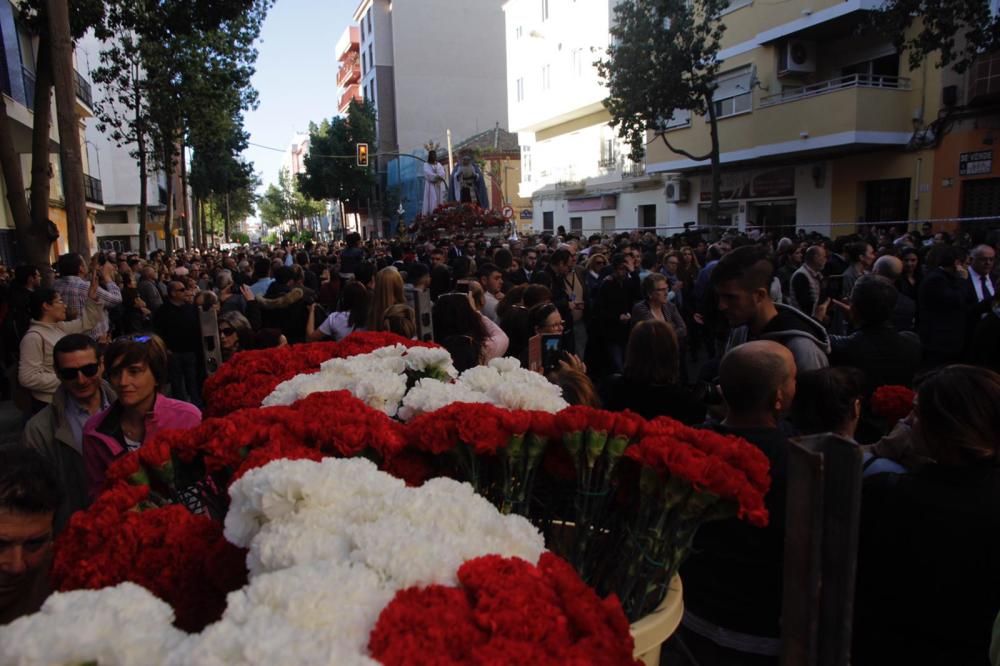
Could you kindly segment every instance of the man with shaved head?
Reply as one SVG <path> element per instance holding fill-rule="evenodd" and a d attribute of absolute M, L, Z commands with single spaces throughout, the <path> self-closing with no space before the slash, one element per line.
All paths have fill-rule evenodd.
<path fill-rule="evenodd" d="M 719 432 L 743 437 L 762 451 L 770 460 L 772 483 L 765 500 L 770 515 L 767 528 L 755 528 L 735 518 L 708 523 L 699 530 L 690 556 L 680 570 L 685 586 L 685 613 L 682 631 L 684 642 L 700 664 L 777 664 L 780 650 L 780 618 L 782 591 L 787 439 L 779 428 L 780 419 L 790 408 L 795 395 L 797 369 L 793 355 L 787 347 L 774 341 L 757 340 L 735 347 L 723 357 L 719 370 L 721 387 L 728 409 L 725 420 L 713 429 Z"/>
<path fill-rule="evenodd" d="M 897 290 L 897 298 L 890 320 L 894 328 L 899 332 L 915 330 L 916 316 L 916 301 L 902 293 Z M 885 255 L 878 259 L 873 266 L 872 274 L 885 278 L 895 286 L 902 275 L 903 263 L 901 259 L 892 255 Z"/>

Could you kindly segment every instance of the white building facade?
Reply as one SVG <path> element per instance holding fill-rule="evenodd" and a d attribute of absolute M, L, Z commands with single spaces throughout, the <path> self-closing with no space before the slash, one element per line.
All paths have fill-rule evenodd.
<path fill-rule="evenodd" d="M 681 230 L 680 222 L 669 220 L 664 176 L 646 176 L 644 164 L 630 161 L 627 147 L 609 125 L 610 118 L 601 101 L 608 95 L 593 64 L 605 56 L 614 0 L 510 0 L 504 5 L 507 48 L 507 90 L 511 132 L 517 132 L 522 152 L 520 194 L 533 200 L 533 226 L 538 231 L 555 231 L 561 226 L 567 231 L 585 234 L 642 229 L 670 233 L 671 223 Z"/>
<path fill-rule="evenodd" d="M 507 127 L 507 94 L 502 0 L 465 0 L 459 3 L 443 0 L 363 0 L 353 16 L 360 28 L 361 88 L 364 99 L 374 102 L 378 117 L 378 152 L 414 152 L 431 140 L 445 147 L 447 130 L 458 141 L 496 126 Z"/>

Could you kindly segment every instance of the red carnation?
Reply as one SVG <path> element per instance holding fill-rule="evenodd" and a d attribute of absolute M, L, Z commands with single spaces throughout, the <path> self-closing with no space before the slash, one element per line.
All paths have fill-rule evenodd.
<path fill-rule="evenodd" d="M 887 420 L 890 424 L 894 424 L 898 421 L 907 417 L 913 409 L 913 403 L 916 395 L 914 391 L 904 386 L 896 385 L 885 385 L 877 388 L 874 392 L 871 399 L 871 408 L 873 413 Z"/>

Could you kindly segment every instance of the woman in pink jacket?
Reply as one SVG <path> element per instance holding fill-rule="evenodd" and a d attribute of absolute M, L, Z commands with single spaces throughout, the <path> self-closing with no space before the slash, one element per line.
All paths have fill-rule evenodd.
<path fill-rule="evenodd" d="M 118 397 L 109 407 L 90 418 L 84 426 L 83 443 L 83 455 L 91 497 L 95 497 L 102 488 L 107 468 L 117 458 L 129 451 L 135 450 L 160 430 L 193 428 L 201 422 L 201 411 L 191 404 L 165 397 L 158 392 L 167 375 L 167 351 L 162 339 L 150 333 L 117 339 L 105 351 L 104 363 L 108 371 L 108 378 Z"/>

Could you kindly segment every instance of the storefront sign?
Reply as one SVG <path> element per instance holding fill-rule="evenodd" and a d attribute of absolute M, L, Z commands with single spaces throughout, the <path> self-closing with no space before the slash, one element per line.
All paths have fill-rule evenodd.
<path fill-rule="evenodd" d="M 720 194 L 720 200 L 731 200 L 788 197 L 794 196 L 795 190 L 795 176 L 794 167 L 776 169 L 748 171 L 722 174 Z M 705 175 L 701 177 L 700 197 L 701 201 L 711 201 L 712 181 L 711 175 Z"/>
<path fill-rule="evenodd" d="M 975 152 L 961 153 L 959 161 L 959 175 L 964 176 L 983 175 L 992 173 L 992 150 L 985 150 Z"/>
<path fill-rule="evenodd" d="M 520 220 L 533 220 L 533 211 L 529 209 L 522 209 L 520 212 Z"/>

